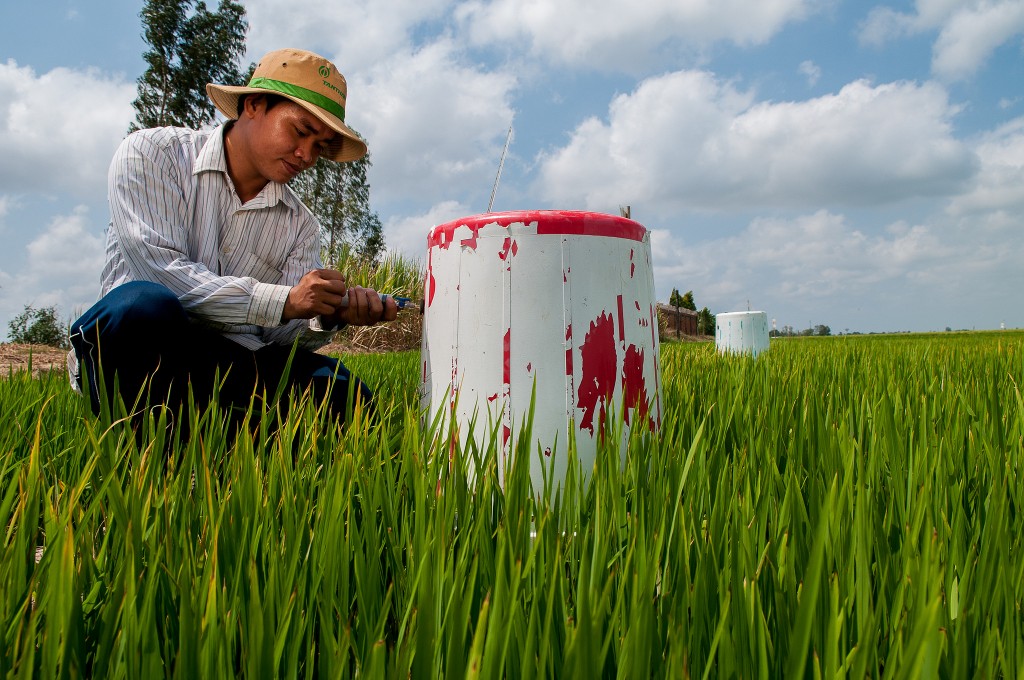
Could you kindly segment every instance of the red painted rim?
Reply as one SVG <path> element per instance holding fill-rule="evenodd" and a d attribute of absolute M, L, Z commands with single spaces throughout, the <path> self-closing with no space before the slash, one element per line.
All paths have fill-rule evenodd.
<path fill-rule="evenodd" d="M 647 231 L 642 225 L 628 218 L 604 213 L 581 211 L 538 210 L 534 211 L 515 211 L 479 214 L 462 218 L 434 227 L 428 237 L 428 248 L 453 242 L 454 232 L 459 226 L 466 226 L 475 233 L 484 226 L 495 223 L 505 227 L 515 223 L 523 223 L 528 224 L 536 222 L 538 235 L 562 235 L 601 236 L 638 241 L 642 241 Z"/>

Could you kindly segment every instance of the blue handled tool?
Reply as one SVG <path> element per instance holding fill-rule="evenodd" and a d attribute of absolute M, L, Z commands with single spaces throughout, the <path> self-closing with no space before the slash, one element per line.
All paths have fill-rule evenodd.
<path fill-rule="evenodd" d="M 387 294 L 380 294 L 381 301 L 386 304 L 387 298 L 393 298 L 399 311 L 408 310 L 416 310 L 423 314 L 423 303 L 415 301 L 411 298 Z M 349 303 L 349 299 L 347 295 L 341 303 L 341 307 L 348 307 Z"/>

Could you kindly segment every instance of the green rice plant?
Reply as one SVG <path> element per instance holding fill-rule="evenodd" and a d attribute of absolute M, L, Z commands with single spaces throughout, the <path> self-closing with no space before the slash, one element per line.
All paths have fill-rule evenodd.
<path fill-rule="evenodd" d="M 0 381 L 0 674 L 12 677 L 461 677 L 1015 677 L 1023 673 L 1024 508 L 1024 333 L 785 339 L 757 358 L 718 355 L 710 344 L 673 344 L 662 348 L 663 426 L 655 435 L 632 431 L 622 458 L 620 421 L 609 418 L 593 469 L 583 470 L 573 456 L 558 488 L 533 489 L 528 468 L 538 458 L 527 422 L 504 452 L 497 438 L 454 438 L 448 414 L 419 411 L 419 353 L 346 356 L 345 360 L 378 394 L 377 417 L 358 413 L 343 427 L 301 394 L 255 400 L 237 437 L 220 410 L 196 404 L 178 415 L 140 405 L 95 419 L 59 376 L 35 379 L 19 373 Z"/>
<path fill-rule="evenodd" d="M 350 285 L 358 285 L 371 288 L 380 292 L 407 297 L 417 297 L 422 296 L 425 268 L 420 260 L 395 252 L 389 252 L 378 262 L 369 262 L 358 257 L 350 248 L 346 247 L 342 251 L 335 267 L 344 274 Z"/>

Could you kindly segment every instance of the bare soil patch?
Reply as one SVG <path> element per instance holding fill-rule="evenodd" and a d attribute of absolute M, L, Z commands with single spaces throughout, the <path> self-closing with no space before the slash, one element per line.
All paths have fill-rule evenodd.
<path fill-rule="evenodd" d="M 367 327 L 349 327 L 338 333 L 333 341 L 319 350 L 326 354 L 357 354 L 393 352 L 418 349 L 421 343 L 422 315 L 411 313 L 402 313 L 394 322 Z M 33 376 L 37 377 L 44 371 L 56 370 L 66 371 L 67 350 L 44 345 L 9 343 L 0 343 L 0 378 L 5 378 L 14 373 L 31 369 Z"/>
<path fill-rule="evenodd" d="M 14 373 L 31 369 L 33 376 L 38 377 L 42 371 L 58 370 L 66 372 L 66 360 L 68 350 L 44 345 L 9 343 L 1 343 L 0 348 L 0 378 L 5 378 Z"/>
<path fill-rule="evenodd" d="M 320 351 L 326 354 L 353 354 L 398 352 L 420 348 L 422 335 L 422 315 L 412 312 L 402 312 L 393 322 L 365 327 L 348 327 L 339 332 L 331 343 L 323 347 Z"/>

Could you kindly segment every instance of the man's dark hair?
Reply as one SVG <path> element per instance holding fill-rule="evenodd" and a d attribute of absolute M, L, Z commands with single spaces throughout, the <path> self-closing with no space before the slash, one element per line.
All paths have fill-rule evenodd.
<path fill-rule="evenodd" d="M 266 110 L 270 110 L 279 103 L 286 101 L 285 97 L 279 95 L 268 93 L 246 93 L 248 94 L 241 95 L 238 100 L 236 116 L 241 117 L 245 104 L 246 99 L 253 97 L 264 97 L 267 103 Z"/>

